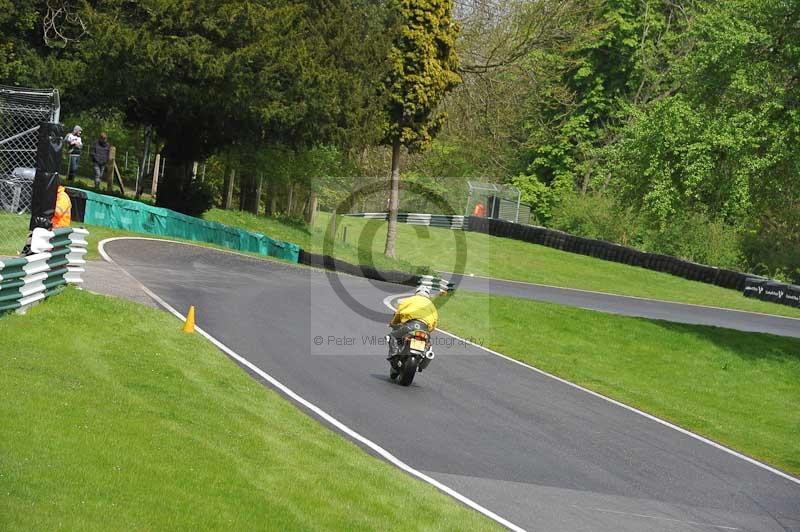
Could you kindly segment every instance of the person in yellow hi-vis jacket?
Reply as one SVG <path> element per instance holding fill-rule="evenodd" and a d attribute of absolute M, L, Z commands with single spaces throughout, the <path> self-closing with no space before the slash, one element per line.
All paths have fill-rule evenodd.
<path fill-rule="evenodd" d="M 66 191 L 64 186 L 59 185 L 57 193 L 56 207 L 52 219 L 52 229 L 67 227 L 71 226 L 71 201 Z"/>
<path fill-rule="evenodd" d="M 434 332 L 439 319 L 437 310 L 430 298 L 430 289 L 424 285 L 416 289 L 415 295 L 400 301 L 394 316 L 389 324 L 394 329 L 389 335 L 390 355 L 386 358 L 390 359 L 397 354 L 399 347 L 398 339 L 402 338 L 407 333 L 418 328 L 423 324 L 427 327 L 429 333 Z"/>

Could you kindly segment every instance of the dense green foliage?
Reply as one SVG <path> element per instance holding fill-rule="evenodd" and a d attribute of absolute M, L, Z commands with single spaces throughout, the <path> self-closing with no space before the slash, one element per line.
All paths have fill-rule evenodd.
<path fill-rule="evenodd" d="M 386 94 L 386 104 L 387 123 L 384 142 L 392 146 L 397 140 L 412 151 L 419 151 L 428 146 L 443 124 L 444 116 L 436 113 L 439 101 L 461 81 L 456 71 L 459 63 L 454 48 L 458 29 L 452 23 L 452 2 L 447 0 L 397 0 L 392 3 L 393 14 L 398 20 L 388 57 L 388 71 L 383 83 L 383 90 Z"/>
<path fill-rule="evenodd" d="M 347 159 L 348 152 L 378 141 L 381 134 L 381 99 L 375 96 L 381 71 L 388 48 L 384 35 L 388 8 L 381 4 L 347 0 L 203 1 L 149 0 L 138 2 L 119 0 L 75 4 L 90 31 L 82 40 L 57 49 L 44 45 L 41 24 L 46 11 L 45 0 L 3 0 L 0 18 L 0 58 L 5 59 L 0 75 L 0 83 L 59 87 L 66 118 L 116 110 L 128 125 L 136 127 L 153 126 L 157 149 L 166 159 L 166 185 L 157 202 L 186 211 L 185 197 L 203 197 L 206 191 L 192 180 L 193 163 L 215 155 L 241 166 L 238 185 L 243 194 L 254 194 L 257 174 L 246 169 L 261 167 L 268 153 L 288 153 L 290 159 L 324 145 L 339 151 L 338 159 Z M 317 191 L 306 176 L 305 189 Z M 280 178 L 269 185 L 282 186 Z"/>
<path fill-rule="evenodd" d="M 189 197 L 220 205 L 310 222 L 318 208 L 385 210 L 386 193 L 354 201 L 349 196 L 370 181 L 352 176 L 386 177 L 391 160 L 399 179 L 400 146 L 408 147 L 402 179 L 422 183 L 460 213 L 465 179 L 494 180 L 519 185 L 538 223 L 702 262 L 800 281 L 800 25 L 800 4 L 783 0 L 509 0 L 501 4 L 488 0 L 362 0 L 186 1 L 170 0 L 77 2 L 90 30 L 81 42 L 54 49 L 44 45 L 41 27 L 45 0 L 0 0 L 0 83 L 60 87 L 65 119 L 112 130 L 112 141 L 141 158 L 144 127 L 154 127 L 153 151 L 166 155 L 168 183 L 158 201 L 185 209 Z M 400 210 L 439 209 L 424 197 L 400 191 Z M 191 177 L 192 161 L 203 161 L 203 191 Z"/>
<path fill-rule="evenodd" d="M 444 114 L 437 114 L 439 104 L 443 97 L 461 81 L 456 71 L 458 60 L 454 49 L 458 28 L 452 21 L 453 0 L 395 0 L 390 3 L 393 17 L 397 20 L 391 47 L 388 53 L 387 70 L 382 85 L 387 123 L 383 142 L 392 148 L 391 183 L 389 202 L 389 226 L 385 246 L 385 255 L 394 259 L 399 197 L 400 159 L 402 146 L 413 152 L 427 149 L 444 122 Z"/>
<path fill-rule="evenodd" d="M 485 73 L 476 83 L 487 91 L 483 98 L 512 96 L 518 105 L 511 110 L 503 101 L 490 101 L 480 119 L 485 124 L 469 133 L 496 146 L 499 132 L 503 149 L 494 148 L 496 176 L 518 184 L 540 223 L 717 265 L 750 269 L 800 281 L 800 154 L 796 149 L 800 136 L 800 7 L 796 2 L 743 0 L 703 1 L 611 0 L 604 2 L 544 2 L 552 6 L 572 7 L 557 24 L 559 29 L 512 65 Z M 520 23 L 532 14 L 518 7 L 505 23 Z M 456 105 L 471 101 L 466 94 L 456 94 Z M 578 29 L 575 23 L 589 20 Z"/>

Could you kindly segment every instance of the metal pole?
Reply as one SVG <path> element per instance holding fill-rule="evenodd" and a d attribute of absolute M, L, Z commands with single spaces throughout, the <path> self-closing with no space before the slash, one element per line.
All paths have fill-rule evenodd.
<path fill-rule="evenodd" d="M 519 217 L 521 198 L 521 192 L 518 188 L 518 199 L 517 203 L 516 212 L 515 223 L 519 223 Z"/>
<path fill-rule="evenodd" d="M 54 123 L 60 123 L 60 95 L 58 90 L 54 90 L 52 94 L 53 98 L 53 102 L 52 121 Z"/>

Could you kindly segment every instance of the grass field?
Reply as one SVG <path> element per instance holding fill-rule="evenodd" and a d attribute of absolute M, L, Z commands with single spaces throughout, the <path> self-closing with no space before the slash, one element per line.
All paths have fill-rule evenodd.
<path fill-rule="evenodd" d="M 351 262 L 420 273 L 431 271 L 452 271 L 460 269 L 469 274 L 677 302 L 711 306 L 800 318 L 800 309 L 744 298 L 739 292 L 684 279 L 667 274 L 564 252 L 537 245 L 475 233 L 460 233 L 448 230 L 398 224 L 398 252 L 400 260 L 390 260 L 382 256 L 387 223 L 346 217 L 341 219 L 332 253 L 337 257 Z M 324 252 L 324 235 L 331 218 L 327 213 L 320 213 L 316 225 L 310 228 L 287 224 L 279 220 L 242 212 L 213 209 L 205 214 L 206 219 L 262 233 L 274 238 L 295 243 L 312 253 Z M 23 217 L 0 215 L 0 254 L 14 254 L 16 243 L 2 241 L 3 236 L 16 226 L 19 234 L 24 234 L 26 222 Z M 96 243 L 104 238 L 131 234 L 99 227 L 87 226 L 91 233 L 88 259 L 97 259 Z M 461 237 L 465 253 L 458 258 L 456 239 Z M 347 230 L 347 241 L 343 240 L 345 226 Z"/>
<path fill-rule="evenodd" d="M 70 290 L 30 310 L 28 315 L 0 317 L 0 420 L 0 530 L 288 530 L 481 530 L 494 528 L 494 524 L 429 486 L 368 455 L 251 378 L 199 336 L 182 334 L 179 323 L 168 314 L 119 300 Z"/>
<path fill-rule="evenodd" d="M 617 316 L 509 297 L 490 296 L 461 292 L 448 298 L 441 308 L 441 327 L 460 336 L 477 338 L 486 346 L 578 384 L 653 414 L 795 474 L 800 472 L 800 340 L 707 327 L 686 325 Z"/>
<path fill-rule="evenodd" d="M 735 309 L 794 317 L 800 317 L 800 309 L 744 298 L 740 292 L 688 280 L 667 274 L 561 251 L 538 245 L 476 233 L 464 233 L 466 252 L 462 258 L 464 273 L 535 283 L 671 301 Z M 453 272 L 457 265 L 455 232 L 449 230 L 398 224 L 398 254 L 406 261 L 416 264 L 424 264 L 438 271 Z M 371 236 L 363 240 L 371 244 L 372 255 L 382 254 L 387 223 L 347 217 L 343 223 L 348 227 L 348 236 L 354 243 L 363 233 Z M 327 223 L 328 215 L 321 213 L 319 225 Z"/>
<path fill-rule="evenodd" d="M 320 213 L 315 227 L 306 227 L 285 223 L 277 219 L 254 215 L 248 212 L 230 210 L 212 209 L 204 214 L 204 219 L 218 222 L 227 225 L 239 227 L 264 234 L 274 238 L 298 244 L 301 248 L 314 253 L 324 253 L 325 230 L 330 217 L 325 213 Z M 370 265 L 383 269 L 394 269 L 413 272 L 429 272 L 426 261 L 412 260 L 407 260 L 403 257 L 398 260 L 387 259 L 383 254 L 383 247 L 379 253 L 371 253 L 371 248 L 364 246 L 360 246 L 358 241 L 349 237 L 347 242 L 341 241 L 341 230 L 339 236 L 334 242 L 332 250 L 337 258 L 356 264 Z"/>

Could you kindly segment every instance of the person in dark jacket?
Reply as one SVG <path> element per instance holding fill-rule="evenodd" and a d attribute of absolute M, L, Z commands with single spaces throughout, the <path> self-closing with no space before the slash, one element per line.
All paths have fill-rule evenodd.
<path fill-rule="evenodd" d="M 102 132 L 98 140 L 90 147 L 90 155 L 92 160 L 94 172 L 95 189 L 99 189 L 101 181 L 106 171 L 106 166 L 109 160 L 110 152 L 110 145 L 108 142 L 108 138 L 107 133 Z"/>

